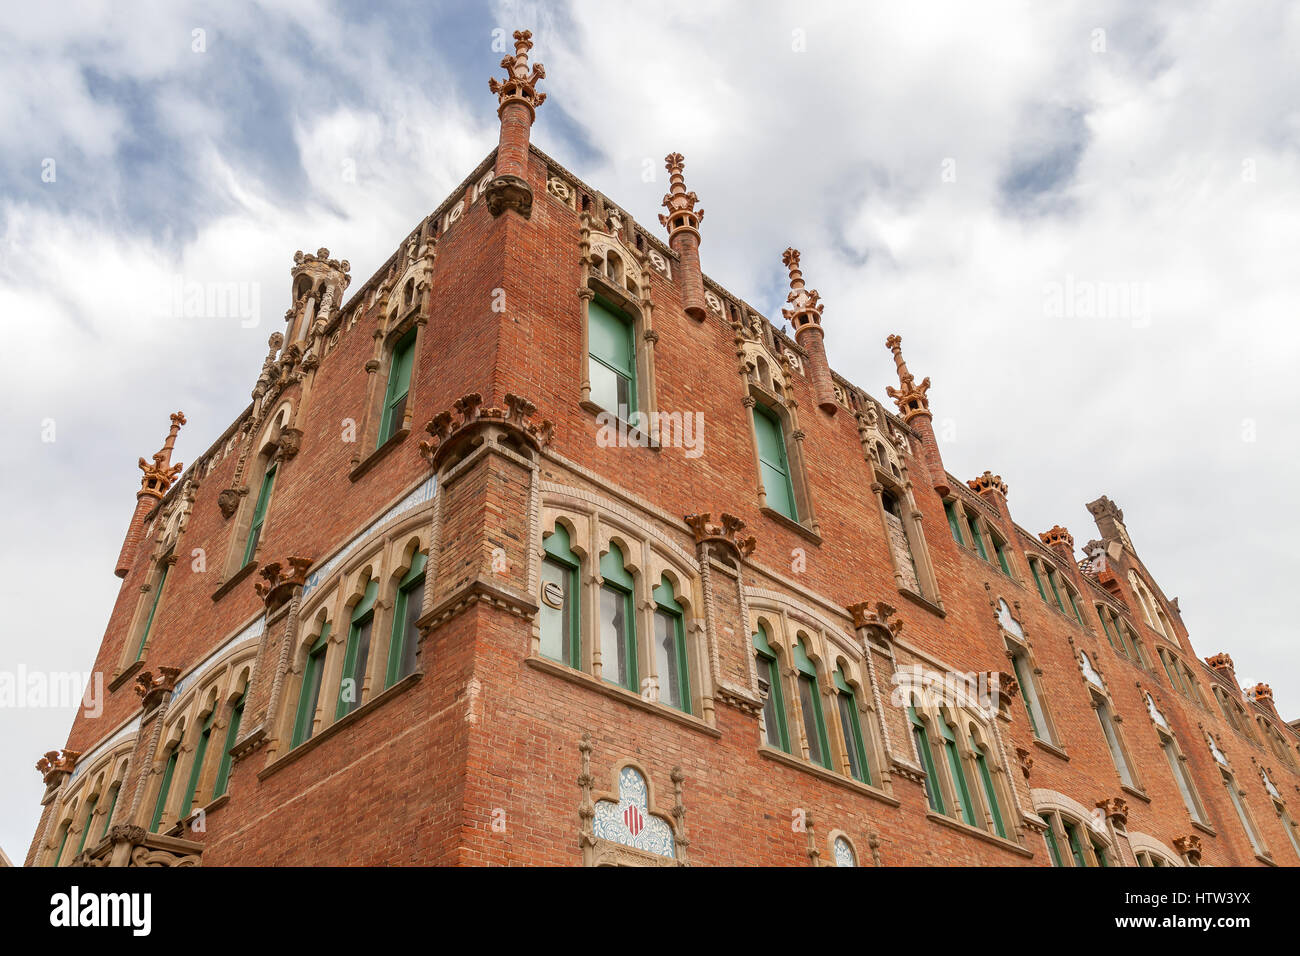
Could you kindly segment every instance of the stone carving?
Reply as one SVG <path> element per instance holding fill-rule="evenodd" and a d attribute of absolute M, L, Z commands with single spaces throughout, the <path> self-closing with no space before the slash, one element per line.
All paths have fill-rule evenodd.
<path fill-rule="evenodd" d="M 137 496 L 148 495 L 160 500 L 183 469 L 182 463 L 171 464 L 171 456 L 179 430 L 187 421 L 183 412 L 178 411 L 170 416 L 171 424 L 168 435 L 161 449 L 152 456 L 152 462 L 148 463 L 143 457 L 139 458 L 138 466 L 143 473 L 141 489 Z"/>
<path fill-rule="evenodd" d="M 254 586 L 256 591 L 268 607 L 279 607 L 295 587 L 300 587 L 305 583 L 308 569 L 315 560 L 307 557 L 291 556 L 286 559 L 289 566 L 287 570 L 278 561 L 266 565 L 258 572 L 263 581 L 255 581 Z"/>
<path fill-rule="evenodd" d="M 886 636 L 893 637 L 900 633 L 904 625 L 903 619 L 895 618 L 896 608 L 884 602 L 860 602 L 846 607 L 851 614 L 855 629 L 874 628 L 884 632 Z"/>
<path fill-rule="evenodd" d="M 699 198 L 695 192 L 687 192 L 684 183 L 684 158 L 681 153 L 674 152 L 665 157 L 665 167 L 670 175 L 670 191 L 664 196 L 661 204 L 668 210 L 668 214 L 658 214 L 659 222 L 669 231 L 670 241 L 680 232 L 691 232 L 699 239 L 699 225 L 704 215 L 704 209 L 695 209 Z"/>
<path fill-rule="evenodd" d="M 930 379 L 928 375 L 919 385 L 908 369 L 901 353 L 901 336 L 894 334 L 887 338 L 885 346 L 893 352 L 900 383 L 899 389 L 887 385 L 886 394 L 894 400 L 905 421 L 909 422 L 917 416 L 930 414 L 927 394 L 930 387 Z"/>
<path fill-rule="evenodd" d="M 734 550 L 741 559 L 748 558 L 753 552 L 756 546 L 756 538 L 752 535 L 742 535 L 746 527 L 745 522 L 735 516 L 725 512 L 720 514 L 721 523 L 713 523 L 710 511 L 684 515 L 684 520 L 691 528 L 697 544 L 708 542 L 718 542 Z"/>
<path fill-rule="evenodd" d="M 1099 809 L 1114 823 L 1119 826 L 1125 826 L 1127 822 L 1128 806 L 1126 800 L 1120 797 L 1101 799 L 1094 805 Z"/>
<path fill-rule="evenodd" d="M 1034 763 L 1034 759 L 1029 750 L 1018 746 L 1015 751 L 1017 756 L 1019 765 L 1023 775 L 1027 780 L 1030 775 Z"/>
<path fill-rule="evenodd" d="M 1177 837 L 1172 841 L 1175 851 L 1186 859 L 1189 864 L 1198 866 L 1201 858 L 1201 842 L 1198 835 L 1192 834 L 1185 836 Z"/>
<path fill-rule="evenodd" d="M 549 443 L 554 433 L 554 424 L 549 418 L 537 423 L 531 417 L 537 406 L 528 400 L 513 394 L 505 395 L 505 408 L 494 406 L 482 409 L 482 396 L 477 393 L 471 393 L 456 401 L 453 407 L 459 417 L 459 421 L 453 421 L 452 411 L 442 411 L 426 424 L 426 429 L 433 441 L 422 441 L 419 446 L 420 454 L 437 470 L 452 448 L 483 431 L 495 429 L 508 434 L 521 441 L 536 454 Z"/>
<path fill-rule="evenodd" d="M 986 470 L 981 476 L 967 481 L 967 485 L 976 492 L 981 494 L 991 491 L 999 492 L 1005 498 L 1008 493 L 1008 487 L 1001 477 L 997 476 Z"/>
<path fill-rule="evenodd" d="M 1050 547 L 1054 548 L 1060 545 L 1072 550 L 1074 541 L 1072 535 L 1063 527 L 1059 525 L 1055 525 L 1046 532 L 1040 533 L 1039 537 L 1042 542 Z"/>
<path fill-rule="evenodd" d="M 136 693 L 142 700 L 143 710 L 149 711 L 158 705 L 164 696 L 173 690 L 180 672 L 178 667 L 158 667 L 156 674 L 148 670 L 142 671 L 136 678 L 134 688 Z"/>
<path fill-rule="evenodd" d="M 218 496 L 217 503 L 220 511 L 225 519 L 231 518 L 239 508 L 241 498 L 247 494 L 249 489 L 245 487 L 240 488 L 228 488 L 221 491 Z"/>
<path fill-rule="evenodd" d="M 503 57 L 500 66 L 508 72 L 503 80 L 492 77 L 489 81 L 489 90 L 498 96 L 499 111 L 511 102 L 521 102 L 532 112 L 545 101 L 547 94 L 536 91 L 536 82 L 546 77 L 544 66 L 539 63 L 533 64 L 530 75 L 528 53 L 533 47 L 531 30 L 514 31 L 515 54 Z"/>
<path fill-rule="evenodd" d="M 61 774 L 71 774 L 81 753 L 69 750 L 53 750 L 44 754 L 34 766 L 42 775 L 43 781 L 47 787 L 52 785 L 58 781 Z"/>

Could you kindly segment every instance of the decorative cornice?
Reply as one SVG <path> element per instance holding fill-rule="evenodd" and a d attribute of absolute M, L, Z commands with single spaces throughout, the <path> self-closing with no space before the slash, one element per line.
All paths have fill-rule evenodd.
<path fill-rule="evenodd" d="M 893 618 L 897 611 L 894 607 L 884 602 L 871 602 L 867 601 L 848 605 L 847 609 L 852 617 L 855 629 L 874 627 L 879 629 L 892 638 L 900 634 L 905 622 L 900 618 Z"/>
<path fill-rule="evenodd" d="M 48 787 L 58 782 L 60 774 L 71 774 L 81 753 L 76 751 L 66 750 L 53 750 L 44 754 L 34 766 L 42 775 L 44 784 Z"/>
<path fill-rule="evenodd" d="M 998 492 L 1005 498 L 1008 494 L 1008 487 L 1001 477 L 993 474 L 987 470 L 980 476 L 967 481 L 967 485 L 975 492 L 981 494 L 992 491 Z"/>
<path fill-rule="evenodd" d="M 268 607 L 278 607 L 283 604 L 295 587 L 300 587 L 305 583 L 308 570 L 315 560 L 311 557 L 290 556 L 285 559 L 290 568 L 285 569 L 280 562 L 271 562 L 262 567 L 258 575 L 264 580 L 254 582 L 255 591 Z"/>
<path fill-rule="evenodd" d="M 1062 545 L 1072 550 L 1073 548 L 1074 539 L 1067 529 L 1059 525 L 1055 525 L 1046 532 L 1040 533 L 1039 537 L 1042 542 L 1048 546 L 1054 548 Z"/>
<path fill-rule="evenodd" d="M 714 542 L 723 544 L 734 550 L 740 558 L 747 559 L 756 548 L 756 538 L 752 535 L 744 536 L 745 522 L 735 516 L 725 512 L 720 513 L 721 523 L 714 523 L 711 519 L 711 512 L 702 512 L 685 515 L 684 520 L 692 530 L 696 543 Z"/>
<path fill-rule="evenodd" d="M 1099 809 L 1111 820 L 1118 825 L 1123 826 L 1127 824 L 1128 806 L 1126 800 L 1120 797 L 1101 799 L 1094 805 Z"/>
<path fill-rule="evenodd" d="M 141 699 L 144 712 L 150 711 L 160 703 L 163 696 L 173 690 L 180 672 L 180 668 L 164 666 L 157 668 L 157 675 L 148 670 L 143 671 L 137 675 L 135 682 L 135 692 Z"/>
<path fill-rule="evenodd" d="M 173 482 L 183 469 L 182 463 L 171 464 L 171 457 L 179 430 L 187 421 L 183 412 L 178 411 L 170 416 L 171 424 L 168 435 L 161 449 L 152 456 L 152 463 L 147 462 L 142 456 L 137 465 L 143 473 L 140 490 L 137 494 L 138 498 L 148 496 L 161 500 Z"/>
<path fill-rule="evenodd" d="M 886 394 L 894 400 L 905 421 L 910 423 L 913 418 L 923 415 L 930 416 L 927 393 L 930 387 L 930 380 L 928 376 L 918 384 L 907 367 L 901 351 L 901 336 L 892 333 L 887 339 L 885 345 L 893 353 L 900 382 L 899 389 L 887 385 Z"/>
<path fill-rule="evenodd" d="M 422 441 L 419 447 L 420 453 L 436 471 L 446 459 L 452 449 L 486 428 L 495 427 L 505 429 L 522 441 L 536 454 L 550 442 L 554 432 L 554 423 L 547 418 L 539 423 L 530 420 L 537 407 L 531 401 L 512 394 L 505 395 L 505 408 L 497 407 L 481 408 L 482 398 L 479 393 L 471 393 L 456 401 L 453 406 L 460 420 L 453 422 L 452 411 L 442 411 L 426 424 L 426 430 L 432 437 L 433 441 Z"/>

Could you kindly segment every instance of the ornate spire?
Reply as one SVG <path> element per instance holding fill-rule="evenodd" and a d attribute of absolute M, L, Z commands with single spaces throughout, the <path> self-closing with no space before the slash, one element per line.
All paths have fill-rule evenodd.
<path fill-rule="evenodd" d="M 790 294 L 786 297 L 790 307 L 782 309 L 783 316 L 790 322 L 796 333 L 811 324 L 819 327 L 824 306 L 820 301 L 819 293 L 815 290 L 807 289 L 800 268 L 800 252 L 796 249 L 788 247 L 783 254 L 782 261 L 789 271 Z"/>
<path fill-rule="evenodd" d="M 907 367 L 901 351 L 901 336 L 894 334 L 888 337 L 885 346 L 893 352 L 900 383 L 900 388 L 886 387 L 886 393 L 894 400 L 905 421 L 910 423 L 912 419 L 920 415 L 930 416 L 927 393 L 930 386 L 930 380 L 928 376 L 918 385 Z"/>
<path fill-rule="evenodd" d="M 535 109 L 545 101 L 547 95 L 536 90 L 536 82 L 545 77 L 545 69 L 541 63 L 533 64 L 530 75 L 528 53 L 533 47 L 531 30 L 516 30 L 513 35 L 515 42 L 515 54 L 505 56 L 500 64 L 508 73 L 503 81 L 492 77 L 489 82 L 490 91 L 498 95 L 499 103 L 499 115 L 510 102 L 520 102 L 528 108 L 531 119 L 535 114 Z"/>
<path fill-rule="evenodd" d="M 698 198 L 696 192 L 686 192 L 683 173 L 684 161 L 682 154 L 674 152 L 665 157 L 665 165 L 670 175 L 670 191 L 663 197 L 662 204 L 668 211 L 668 215 L 660 214 L 659 221 L 669 232 L 670 242 L 680 233 L 686 231 L 692 233 L 698 242 L 700 237 L 699 226 L 704 214 L 704 209 L 696 209 Z"/>
<path fill-rule="evenodd" d="M 183 412 L 178 411 L 170 416 L 171 424 L 169 433 L 161 449 L 152 456 L 152 465 L 143 458 L 139 458 L 138 467 L 143 471 L 142 485 L 138 497 L 148 495 L 160 500 L 183 469 L 182 463 L 171 465 L 171 457 L 179 430 L 187 422 Z"/>

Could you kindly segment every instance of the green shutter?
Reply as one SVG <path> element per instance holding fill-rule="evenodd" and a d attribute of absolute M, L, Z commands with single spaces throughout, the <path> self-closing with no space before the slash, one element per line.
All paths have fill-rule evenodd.
<path fill-rule="evenodd" d="M 403 663 L 407 650 L 407 642 L 415 638 L 408 631 L 409 601 L 421 599 L 427 561 L 427 556 L 421 552 L 414 552 L 410 568 L 398 583 L 398 593 L 394 609 L 393 624 L 387 665 L 385 687 L 390 686 L 402 677 Z"/>
<path fill-rule="evenodd" d="M 943 505 L 953 539 L 959 544 L 963 544 L 959 518 L 957 514 L 954 501 L 949 500 L 944 500 Z"/>
<path fill-rule="evenodd" d="M 388 381 L 384 398 L 383 411 L 378 437 L 378 444 L 382 445 L 400 428 L 404 417 L 405 399 L 408 393 L 414 357 L 416 334 L 417 330 L 413 328 L 395 344 L 390 364 Z"/>
<path fill-rule="evenodd" d="M 100 837 L 101 840 L 108 835 L 109 830 L 118 797 L 120 795 L 121 785 L 119 784 L 112 788 L 110 801 L 108 811 L 104 818 L 104 823 Z"/>
<path fill-rule="evenodd" d="M 1081 867 L 1087 867 L 1087 862 L 1082 849 L 1077 827 L 1075 824 L 1066 822 L 1064 825 L 1070 850 L 1076 866 Z"/>
<path fill-rule="evenodd" d="M 217 703 L 212 708 L 202 726 L 199 739 L 195 751 L 185 797 L 183 801 L 179 816 L 183 820 L 188 816 L 196 796 L 204 761 L 217 711 Z"/>
<path fill-rule="evenodd" d="M 1011 577 L 1011 572 L 1005 552 L 1005 546 L 996 538 L 992 539 L 996 556 L 1001 569 L 1006 576 Z"/>
<path fill-rule="evenodd" d="M 838 667 L 833 673 L 833 682 L 837 690 L 840 717 L 847 750 L 850 758 L 850 770 L 855 779 L 868 784 L 872 783 L 855 693 Z"/>
<path fill-rule="evenodd" d="M 775 652 L 769 642 L 765 627 L 761 623 L 758 629 L 753 635 L 752 642 L 757 654 L 757 663 L 761 671 L 760 675 L 766 679 L 769 687 L 770 720 L 767 721 L 769 738 L 774 733 L 780 747 L 786 754 L 790 752 L 788 728 L 779 669 Z"/>
<path fill-rule="evenodd" d="M 624 653 L 627 666 L 623 687 L 639 693 L 639 685 L 635 610 L 633 598 L 634 580 L 626 568 L 623 554 L 618 545 L 611 543 L 609 549 L 601 558 L 599 567 L 604 587 L 621 595 L 624 626 Z"/>
<path fill-rule="evenodd" d="M 552 653 L 542 652 L 548 656 L 575 669 L 581 669 L 581 635 L 580 622 L 581 600 L 579 575 L 580 557 L 572 551 L 568 530 L 558 523 L 552 532 L 544 540 L 544 550 L 548 561 L 552 563 L 565 591 L 565 607 L 560 609 L 551 608 L 543 602 L 541 612 L 541 626 L 543 630 L 543 646 L 553 648 Z M 567 646 L 564 639 L 566 632 L 568 636 Z"/>
<path fill-rule="evenodd" d="M 1097 615 L 1102 625 L 1106 637 L 1112 648 L 1116 648 L 1116 643 L 1113 635 L 1106 615 L 1100 605 L 1096 605 L 1096 609 Z"/>
<path fill-rule="evenodd" d="M 1038 725 L 1030 699 L 1028 687 L 1020 655 L 1014 655 L 1012 659 L 1013 669 L 1022 694 L 1022 699 L 1025 705 L 1032 731 L 1035 737 L 1043 740 L 1043 736 Z"/>
<path fill-rule="evenodd" d="M 970 741 L 972 751 L 976 756 L 976 762 L 985 793 L 988 806 L 993 819 L 995 830 L 998 836 L 1006 839 L 1006 833 L 995 788 L 985 754 L 978 746 L 973 736 Z"/>
<path fill-rule="evenodd" d="M 1030 566 L 1031 572 L 1033 577 L 1039 594 L 1044 602 L 1048 601 L 1046 593 L 1040 574 L 1037 560 L 1030 560 Z"/>
<path fill-rule="evenodd" d="M 909 719 L 912 725 L 914 741 L 916 745 L 925 775 L 924 785 L 929 805 L 932 811 L 942 814 L 946 812 L 941 789 L 939 785 L 925 724 L 918 716 L 913 705 L 909 705 L 907 709 Z"/>
<path fill-rule="evenodd" d="M 378 590 L 378 580 L 371 578 L 368 583 L 362 598 L 353 609 L 350 622 L 349 635 L 346 646 L 335 719 L 345 716 L 361 704 L 360 697 L 368 663 L 370 638 L 371 634 L 365 630 L 373 621 L 373 609 Z M 354 699 L 348 702 L 343 695 L 348 681 L 352 682 Z"/>
<path fill-rule="evenodd" d="M 89 799 L 85 816 L 85 820 L 79 840 L 78 846 L 74 856 L 81 853 L 85 846 L 98 799 L 97 797 Z"/>
<path fill-rule="evenodd" d="M 68 823 L 64 828 L 63 835 L 58 850 L 52 861 L 51 866 L 57 867 L 62 857 L 71 828 L 72 822 L 70 819 Z"/>
<path fill-rule="evenodd" d="M 1055 834 L 1049 823 L 1048 829 L 1045 831 L 1044 836 L 1052 862 L 1055 867 L 1063 867 L 1063 861 Z"/>
<path fill-rule="evenodd" d="M 691 713 L 690 706 L 691 699 L 684 629 L 684 609 L 677 600 L 669 580 L 665 574 L 653 592 L 653 597 L 656 603 L 657 611 L 665 615 L 670 619 L 673 633 L 673 645 L 672 655 L 678 678 L 679 701 L 677 706 L 686 713 Z M 665 675 L 659 674 L 661 692 Z M 654 640 L 658 640 L 657 633 Z M 656 656 L 660 652 L 656 649 Z"/>
<path fill-rule="evenodd" d="M 968 526 L 973 540 L 973 545 L 982 559 L 988 561 L 988 556 L 982 535 L 979 529 L 979 525 L 978 521 L 974 515 L 968 512 L 967 517 Z"/>
<path fill-rule="evenodd" d="M 760 476 L 766 496 L 767 506 L 795 521 L 799 521 L 790 475 L 785 441 L 780 421 L 767 409 L 756 405 L 752 411 L 760 465 Z"/>
<path fill-rule="evenodd" d="M 247 697 L 247 688 L 238 700 L 233 709 L 223 748 L 213 792 L 214 799 L 224 794 L 227 788 L 232 761 L 230 751 L 238 740 L 238 736 Z"/>
<path fill-rule="evenodd" d="M 940 719 L 940 730 L 944 740 L 944 747 L 954 785 L 961 807 L 962 817 L 968 825 L 977 826 L 973 805 L 953 730 L 945 720 Z"/>
<path fill-rule="evenodd" d="M 264 475 L 250 528 L 242 565 L 247 565 L 254 557 L 272 492 L 278 465 L 271 465 Z"/>
<path fill-rule="evenodd" d="M 135 658 L 138 662 L 143 654 L 168 574 L 170 563 L 167 559 L 163 559 L 159 578 L 155 586 L 152 604 L 143 629 Z"/>
<path fill-rule="evenodd" d="M 304 669 L 291 746 L 295 747 L 311 737 L 317 707 L 325 653 L 328 646 L 331 623 L 327 621 L 323 627 L 321 633 L 309 651 Z"/>
<path fill-rule="evenodd" d="M 1064 613 L 1065 609 L 1064 604 L 1061 598 L 1056 579 L 1056 572 L 1052 569 L 1048 569 L 1047 574 L 1048 582 L 1052 591 L 1058 609 Z"/>
<path fill-rule="evenodd" d="M 150 832 L 157 832 L 164 812 L 178 757 L 179 743 L 171 752 L 166 762 L 149 829 Z"/>

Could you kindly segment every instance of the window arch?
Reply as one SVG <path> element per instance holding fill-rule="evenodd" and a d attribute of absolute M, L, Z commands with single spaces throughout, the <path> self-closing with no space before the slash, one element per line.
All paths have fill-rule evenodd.
<path fill-rule="evenodd" d="M 766 622 L 760 621 L 753 635 L 752 642 L 755 650 L 760 697 L 763 701 L 763 731 L 766 743 L 788 753 L 791 749 L 787 714 L 782 686 L 779 650 L 773 647 Z"/>
<path fill-rule="evenodd" d="M 1121 865 L 1109 831 L 1102 823 L 1103 817 L 1063 794 L 1054 791 L 1037 789 L 1032 792 L 1036 811 L 1046 824 L 1044 839 L 1052 865 L 1059 867 L 1106 867 Z"/>
<path fill-rule="evenodd" d="M 1100 674 L 1086 652 L 1080 651 L 1078 655 L 1081 672 L 1090 695 L 1090 700 L 1097 717 L 1102 735 L 1122 785 L 1139 792 L 1142 788 L 1137 773 L 1137 769 L 1120 728 L 1121 719 L 1113 711 L 1110 695 Z"/>
<path fill-rule="evenodd" d="M 707 654 L 702 646 L 703 627 L 696 613 L 702 602 L 698 578 L 684 570 L 684 560 L 649 529 L 635 527 L 622 516 L 598 507 L 582 512 L 557 505 L 544 505 L 537 571 L 540 610 L 533 629 L 532 656 L 584 673 L 634 693 L 643 700 L 708 720 L 712 714 Z"/>
<path fill-rule="evenodd" d="M 832 765 L 830 749 L 822 703 L 822 691 L 818 667 L 808 654 L 806 636 L 800 633 L 792 648 L 792 660 L 794 665 L 798 707 L 802 723 L 804 752 L 806 759 L 830 769 Z"/>
<path fill-rule="evenodd" d="M 1036 738 L 1059 747 L 1059 737 L 1038 676 L 1040 671 L 1036 664 L 1021 624 L 1012 615 L 1010 607 L 1003 598 L 998 601 L 998 619 L 1011 665 L 1029 721 L 1031 731 Z"/>
<path fill-rule="evenodd" d="M 1181 750 L 1171 727 L 1150 693 L 1144 693 L 1144 699 L 1150 716 L 1156 731 L 1158 743 L 1165 757 L 1177 788 L 1191 819 L 1198 824 L 1207 825 L 1205 811 L 1192 775 L 1187 765 L 1187 759 Z"/>
<path fill-rule="evenodd" d="M 918 508 L 907 484 L 884 478 L 877 472 L 878 480 L 871 485 L 877 499 L 880 515 L 893 562 L 896 582 L 899 587 L 942 607 L 936 578 L 927 548 Z"/>

